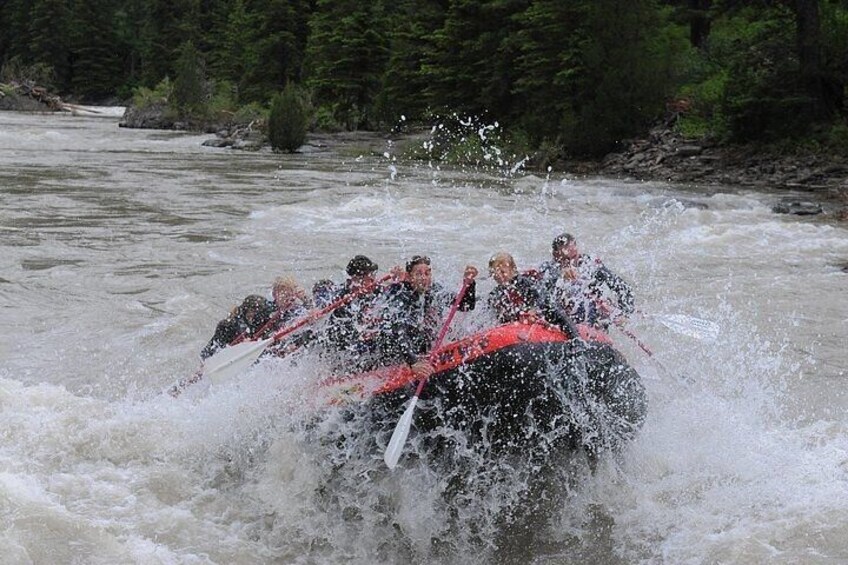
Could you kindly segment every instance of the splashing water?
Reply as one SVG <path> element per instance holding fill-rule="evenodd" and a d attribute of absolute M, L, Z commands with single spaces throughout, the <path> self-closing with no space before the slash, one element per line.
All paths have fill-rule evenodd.
<path fill-rule="evenodd" d="M 457 170 L 383 159 L 225 152 L 201 148 L 199 135 L 120 130 L 107 120 L 2 113 L 0 132 L 2 247 L 0 355 L 0 513 L 7 518 L 0 543 L 9 562 L 163 563 L 476 562 L 509 561 L 551 563 L 841 562 L 848 559 L 848 472 L 844 343 L 848 343 L 847 276 L 836 266 L 848 256 L 846 229 L 820 221 L 774 216 L 771 195 L 748 192 L 700 192 L 676 186 L 591 179 L 500 175 L 519 161 L 506 159 L 494 169 Z M 564 230 L 577 234 L 580 245 L 634 285 L 640 311 L 627 327 L 653 351 L 651 358 L 623 334 L 613 334 L 618 348 L 644 379 L 650 408 L 644 426 L 618 457 L 603 458 L 593 475 L 586 460 L 564 461 L 539 483 L 518 464 L 485 465 L 470 438 L 444 431 L 453 458 L 469 463 L 462 478 L 426 461 L 427 435 L 413 434 L 400 469 L 390 473 L 382 464 L 380 449 L 391 430 L 374 430 L 363 414 L 338 407 L 317 409 L 310 388 L 327 373 L 320 360 L 307 356 L 265 361 L 232 382 L 176 400 L 160 392 L 197 368 L 197 353 L 230 307 L 252 292 L 265 293 L 275 276 L 292 273 L 306 286 L 321 278 L 341 279 L 349 257 L 365 252 L 385 270 L 417 252 L 433 256 L 435 276 L 447 287 L 457 286 L 465 263 L 484 264 L 495 250 L 509 250 L 526 269 L 548 258 L 551 238 Z M 714 341 L 684 334 L 657 321 L 659 315 L 709 320 L 721 329 Z M 457 316 L 453 338 L 485 325 L 482 311 Z M 526 511 L 528 493 L 544 503 L 545 519 Z M 470 122 L 475 141 L 493 133 Z M 505 527 L 512 518 L 534 534 Z M 478 292 L 484 296 L 493 281 L 480 280 Z"/>

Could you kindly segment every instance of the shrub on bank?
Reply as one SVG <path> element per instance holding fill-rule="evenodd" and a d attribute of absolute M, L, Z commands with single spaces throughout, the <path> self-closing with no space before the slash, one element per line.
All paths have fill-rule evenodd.
<path fill-rule="evenodd" d="M 272 148 L 276 151 L 294 152 L 305 142 L 310 116 L 310 105 L 305 93 L 297 85 L 289 84 L 282 92 L 276 95 L 272 101 L 268 123 L 268 135 Z"/>

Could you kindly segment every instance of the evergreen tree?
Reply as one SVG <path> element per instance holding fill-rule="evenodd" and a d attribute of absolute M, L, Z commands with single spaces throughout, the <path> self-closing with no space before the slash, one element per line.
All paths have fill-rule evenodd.
<path fill-rule="evenodd" d="M 531 140 L 536 143 L 546 139 L 560 143 L 569 151 L 576 154 L 599 154 L 613 149 L 616 143 L 633 136 L 659 115 L 666 97 L 672 90 L 676 52 L 684 52 L 682 27 L 667 24 L 663 12 L 653 0 L 588 0 L 566 3 L 550 1 L 537 2 L 518 18 L 524 27 L 518 34 L 521 54 L 517 63 L 522 78 L 516 82 L 516 93 L 521 96 L 520 113 L 516 118 L 526 129 Z M 611 26 L 609 14 L 616 14 Z"/>
<path fill-rule="evenodd" d="M 143 83 L 147 86 L 152 87 L 171 73 L 174 62 L 177 56 L 179 47 L 186 39 L 183 21 L 186 0 L 148 0 L 146 12 L 142 26 L 142 44 L 144 48 L 142 56 L 142 71 Z"/>
<path fill-rule="evenodd" d="M 254 56 L 246 61 L 245 69 L 240 86 L 241 97 L 248 101 L 266 101 L 270 92 L 280 91 L 291 81 L 300 82 L 308 32 L 308 24 L 310 12 L 308 0 L 262 0 L 257 3 L 257 32 L 253 47 Z"/>
<path fill-rule="evenodd" d="M 676 55 L 685 51 L 686 42 L 681 29 L 667 26 L 654 0 L 595 0 L 587 10 L 586 31 L 587 42 L 581 48 L 584 69 L 580 77 L 580 90 L 572 100 L 562 129 L 570 151 L 586 154 L 601 154 L 613 149 L 616 144 L 637 134 L 660 115 L 667 96 L 671 95 Z M 616 14 L 614 27 L 609 25 L 608 14 Z"/>
<path fill-rule="evenodd" d="M 792 6 L 795 17 L 798 60 L 801 86 L 809 98 L 809 116 L 817 122 L 830 118 L 837 109 L 841 109 L 845 95 L 844 84 L 834 79 L 832 75 L 825 72 L 824 66 L 820 8 L 818 0 L 793 0 Z"/>
<path fill-rule="evenodd" d="M 68 27 L 67 23 L 69 16 L 65 0 L 34 0 L 31 7 L 29 29 L 31 61 L 36 64 L 41 64 L 51 69 L 54 81 L 43 86 L 64 91 L 69 87 L 70 75 L 69 47 L 70 43 L 67 31 Z"/>
<path fill-rule="evenodd" d="M 215 76 L 228 81 L 233 84 L 237 84 L 242 80 L 247 68 L 256 65 L 256 55 L 253 45 L 255 41 L 256 18 L 254 14 L 248 11 L 243 0 L 235 0 L 230 8 L 220 33 L 220 39 L 210 53 L 210 68 Z"/>
<path fill-rule="evenodd" d="M 121 81 L 121 73 L 122 65 L 116 50 L 117 40 L 114 30 L 114 7 L 111 2 L 100 0 L 76 0 L 73 20 L 72 53 L 72 75 L 71 86 L 74 93 L 87 99 L 97 99 L 113 95 Z"/>
<path fill-rule="evenodd" d="M 447 109 L 476 115 L 489 114 L 504 117 L 512 112 L 512 92 L 515 75 L 512 65 L 515 57 L 515 45 L 507 40 L 516 29 L 515 16 L 520 13 L 530 4 L 530 0 L 456 0 L 451 3 L 443 28 L 435 34 L 436 49 L 425 65 L 425 72 L 431 85 L 428 91 L 429 98 Z"/>
<path fill-rule="evenodd" d="M 243 6 L 243 0 L 209 0 L 204 4 L 204 21 L 200 51 L 204 54 L 208 72 L 217 79 L 225 79 L 225 68 L 226 51 L 223 46 L 230 13 L 239 2 Z"/>
<path fill-rule="evenodd" d="M 268 133 L 270 142 L 274 150 L 294 152 L 305 142 L 308 127 L 310 110 L 308 102 L 302 90 L 291 82 L 281 93 L 275 96 L 272 101 L 268 124 Z"/>
<path fill-rule="evenodd" d="M 133 89 L 143 84 L 142 68 L 144 55 L 146 48 L 141 24 L 144 20 L 146 12 L 146 0 L 127 0 L 119 3 L 116 10 L 113 27 L 117 43 L 116 48 L 116 53 L 121 62 L 122 68 L 121 81 L 117 93 L 121 99 L 127 99 L 131 96 Z"/>
<path fill-rule="evenodd" d="M 204 64 L 199 52 L 192 41 L 187 41 L 181 46 L 179 57 L 175 64 L 175 76 L 173 87 L 171 104 L 182 118 L 195 118 L 204 113 L 208 96 Z"/>
<path fill-rule="evenodd" d="M 0 5 L 0 64 L 4 64 L 16 57 L 21 63 L 31 63 L 30 40 L 30 28 L 28 24 L 30 16 L 30 0 L 7 0 Z"/>
<path fill-rule="evenodd" d="M 561 136 L 561 119 L 570 112 L 570 101 L 577 97 L 582 86 L 580 78 L 584 72 L 584 63 L 581 56 L 581 46 L 587 43 L 585 23 L 587 16 L 588 2 L 562 2 L 558 0 L 538 0 L 516 18 L 522 28 L 513 36 L 519 53 L 516 59 L 518 77 L 514 85 L 517 113 L 514 123 L 523 129 L 531 143 L 538 144 L 544 139 L 555 140 Z"/>
<path fill-rule="evenodd" d="M 428 86 L 428 79 L 423 70 L 426 61 L 432 57 L 435 50 L 433 34 L 443 26 L 446 12 L 440 0 L 401 0 L 392 7 L 390 23 L 390 56 L 383 76 L 381 89 L 376 101 L 375 113 L 379 122 L 389 125 L 394 125 L 402 114 L 412 120 L 422 119 L 431 105 L 431 100 L 424 96 Z"/>
<path fill-rule="evenodd" d="M 387 59 L 386 33 L 381 2 L 364 3 L 353 0 L 318 0 L 316 9 L 310 20 L 310 34 L 307 49 L 308 84 L 313 90 L 316 105 L 331 106 L 334 119 L 349 129 L 371 126 L 372 103 L 380 88 L 381 80 Z"/>

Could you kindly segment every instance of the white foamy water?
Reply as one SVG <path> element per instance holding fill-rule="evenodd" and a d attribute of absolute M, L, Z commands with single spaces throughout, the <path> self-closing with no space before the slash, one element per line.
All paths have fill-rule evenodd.
<path fill-rule="evenodd" d="M 586 475 L 558 502 L 546 545 L 528 548 L 522 559 L 542 563 L 840 563 L 848 561 L 848 354 L 848 275 L 839 267 L 848 260 L 848 231 L 834 223 L 772 214 L 777 195 L 686 188 L 660 184 L 521 175 L 507 179 L 348 153 L 292 156 L 204 149 L 199 135 L 119 129 L 111 119 L 0 113 L 0 517 L 0 551 L 8 563 L 260 563 L 491 562 L 497 532 L 485 517 L 517 488 L 506 480 L 487 493 L 481 476 L 469 478 L 475 498 L 460 509 L 450 530 L 444 477 L 409 458 L 392 474 L 382 468 L 376 437 L 357 437 L 340 467 L 337 453 L 319 441 L 336 429 L 358 431 L 331 411 L 312 429 L 310 386 L 325 370 L 313 359 L 269 361 L 232 382 L 176 400 L 160 392 L 197 368 L 199 352 L 229 308 L 249 293 L 266 293 L 273 277 L 289 273 L 308 286 L 322 277 L 340 281 L 349 257 L 365 252 L 385 270 L 415 253 L 430 254 L 437 280 L 454 288 L 466 263 L 484 267 L 493 251 L 510 250 L 524 269 L 547 260 L 551 238 L 565 229 L 577 235 L 583 248 L 633 284 L 641 312 L 628 327 L 654 354 L 649 357 L 622 333 L 614 335 L 620 349 L 645 379 L 650 405 L 646 426 L 618 461 L 605 461 L 594 476 Z M 662 314 L 702 318 L 721 327 L 716 341 L 691 338 L 658 322 Z M 456 317 L 459 330 L 479 322 L 472 313 Z M 480 281 L 481 296 L 493 284 Z"/>

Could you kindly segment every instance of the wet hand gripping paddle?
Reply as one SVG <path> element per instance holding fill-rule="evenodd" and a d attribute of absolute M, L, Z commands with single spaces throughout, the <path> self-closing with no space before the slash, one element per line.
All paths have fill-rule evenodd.
<path fill-rule="evenodd" d="M 397 424 L 384 454 L 384 461 L 389 469 L 394 469 L 397 465 L 410 430 L 415 409 L 420 395 L 428 379 L 424 378 L 420 381 L 412 398 Z M 467 289 L 473 279 L 464 279 L 463 284 L 458 293 L 436 340 L 431 349 L 431 361 L 434 353 L 440 346 L 443 341 L 452 320 Z"/>

